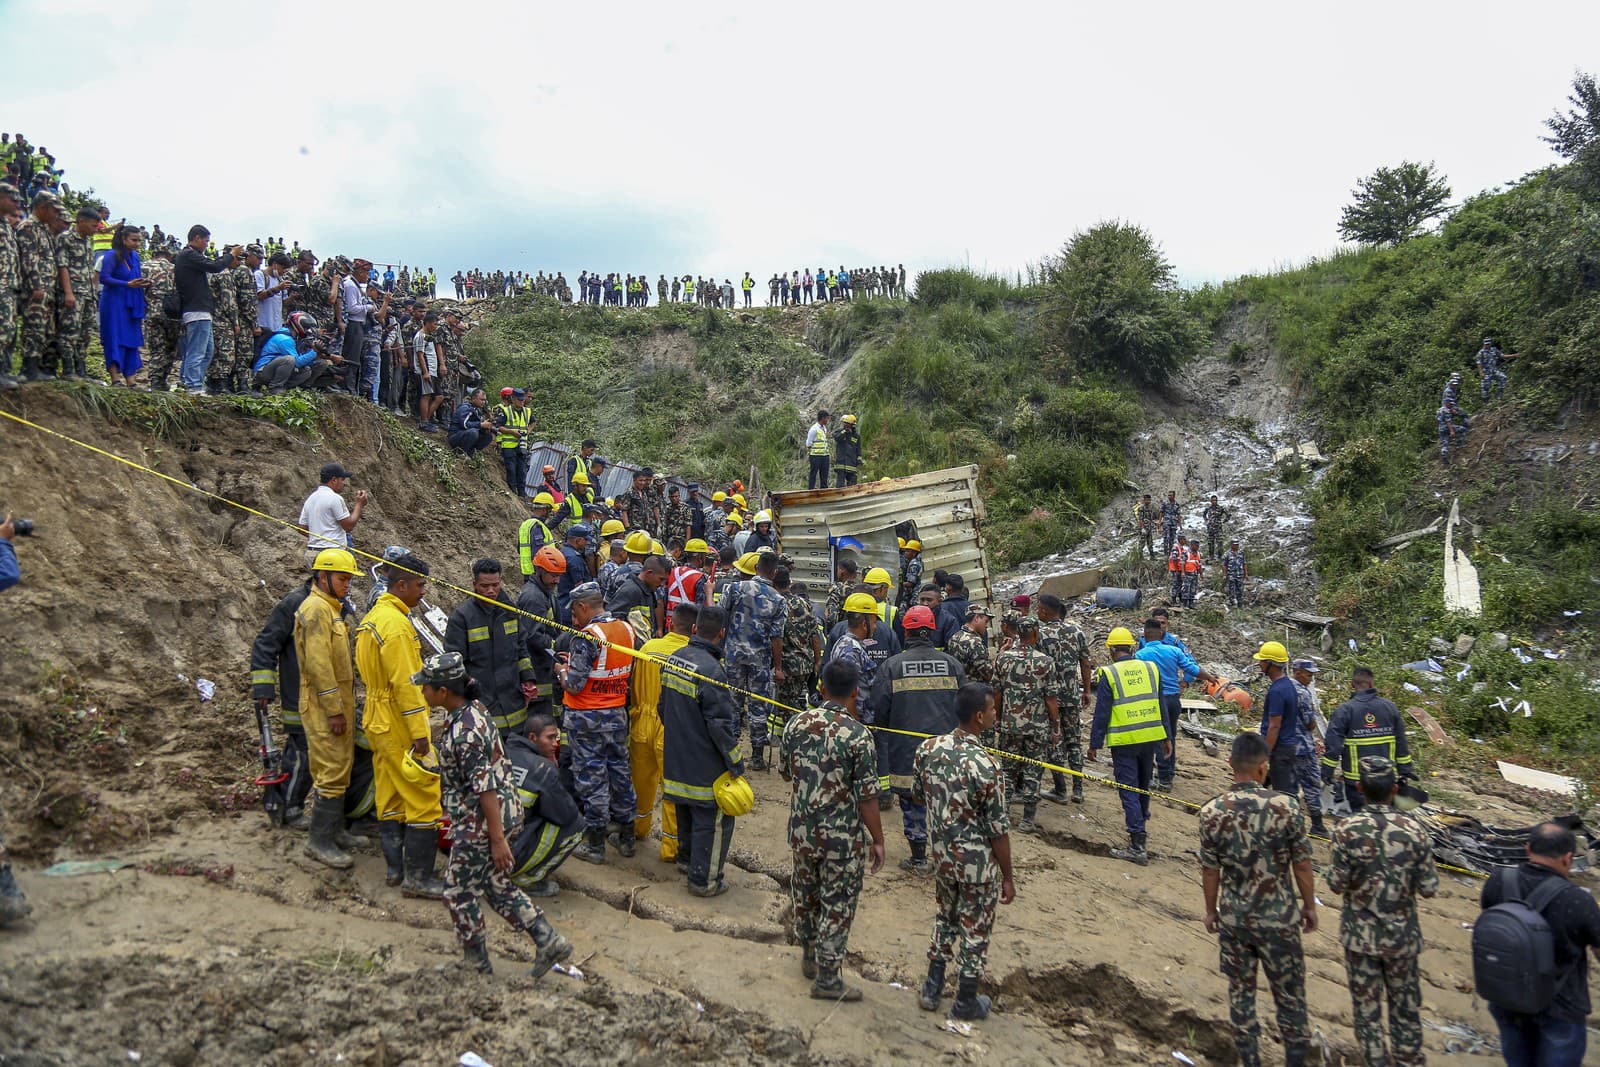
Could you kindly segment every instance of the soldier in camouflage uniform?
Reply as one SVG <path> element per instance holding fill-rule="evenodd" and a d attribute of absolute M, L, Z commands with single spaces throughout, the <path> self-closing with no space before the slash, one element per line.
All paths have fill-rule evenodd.
<path fill-rule="evenodd" d="M 995 687 L 1002 699 L 1001 748 L 1025 758 L 1019 769 L 1020 791 L 1024 808 L 1019 830 L 1026 833 L 1034 830 L 1043 769 L 1037 761 L 1048 760 L 1061 739 L 1059 691 L 1063 687 L 1054 660 L 1038 646 L 1040 629 L 1039 619 L 1026 615 L 1017 620 L 1018 643 L 995 657 Z"/>
<path fill-rule="evenodd" d="M 987 632 L 992 615 L 989 609 L 981 604 L 969 604 L 966 610 L 965 624 L 952 633 L 946 642 L 944 650 L 961 665 L 969 681 L 991 684 L 993 680 L 993 664 L 990 656 Z"/>
<path fill-rule="evenodd" d="M 824 634 L 815 614 L 803 583 L 789 584 L 789 571 L 780 568 L 774 579 L 774 588 L 784 597 L 786 612 L 783 628 L 783 650 L 782 661 L 785 679 L 777 688 L 777 700 L 790 708 L 805 708 L 820 671 L 824 645 Z M 782 731 L 784 718 L 791 713 L 773 708 L 768 719 L 775 718 L 768 732 Z"/>
<path fill-rule="evenodd" d="M 840 971 L 864 876 L 868 834 L 871 839 L 871 872 L 876 873 L 883 867 L 884 843 L 878 804 L 878 772 L 872 735 L 858 720 L 856 700 L 860 674 L 851 664 L 834 661 L 823 674 L 823 704 L 795 715 L 781 732 L 777 764 L 782 777 L 793 784 L 788 834 L 792 855 L 791 899 L 794 907 L 794 936 L 802 947 L 802 971 L 815 980 L 810 994 L 816 999 L 860 1001 L 862 991 L 844 984 Z"/>
<path fill-rule="evenodd" d="M 1225 599 L 1230 605 L 1242 608 L 1244 600 L 1244 588 L 1248 570 L 1246 558 L 1237 539 L 1230 541 L 1229 551 L 1223 556 L 1223 564 L 1225 587 Z"/>
<path fill-rule="evenodd" d="M 262 264 L 263 252 L 258 244 L 247 247 L 245 258 L 227 273 L 234 290 L 236 312 L 235 355 L 228 371 L 229 387 L 240 393 L 252 392 L 251 368 L 255 357 L 259 302 L 253 273 Z"/>
<path fill-rule="evenodd" d="M 1169 491 L 1167 498 L 1160 506 L 1164 554 L 1170 558 L 1181 520 L 1181 508 L 1175 497 L 1175 491 Z"/>
<path fill-rule="evenodd" d="M 66 227 L 60 200 L 50 192 L 35 194 L 30 215 L 15 231 L 20 272 L 18 291 L 22 305 L 20 343 L 23 377 L 28 380 L 52 379 L 55 357 L 55 302 L 61 278 L 55 235 Z"/>
<path fill-rule="evenodd" d="M 928 1011 L 937 1010 L 943 989 L 947 964 L 953 957 L 957 967 L 958 993 L 951 1015 L 961 1019 L 985 1018 L 991 1005 L 988 997 L 976 995 L 977 984 L 983 973 L 997 903 L 1010 904 L 1014 898 L 1009 833 L 1010 827 L 998 761 L 984 750 L 980 737 L 995 725 L 995 696 L 990 686 L 970 682 L 958 692 L 957 707 L 960 724 L 954 732 L 921 742 L 913 758 L 912 799 L 927 808 L 937 910 L 928 955 L 929 971 L 919 994 L 919 1006 Z"/>
<path fill-rule="evenodd" d="M 150 258 L 143 266 L 144 276 L 149 283 L 146 289 L 146 317 L 142 320 L 146 355 L 146 375 L 149 388 L 158 391 L 168 391 L 168 379 L 178 356 L 178 322 L 166 316 L 162 308 L 167 294 L 175 291 L 175 280 L 173 254 L 166 245 L 152 245 Z"/>
<path fill-rule="evenodd" d="M 1365 807 L 1336 827 L 1331 862 L 1325 876 L 1330 889 L 1344 896 L 1340 935 L 1345 954 L 1354 1014 L 1354 1029 L 1367 1067 L 1392 1064 L 1398 1067 L 1420 1067 L 1423 1063 L 1418 958 L 1422 945 L 1415 898 L 1435 896 L 1439 885 L 1429 835 L 1415 819 L 1391 807 L 1399 786 L 1395 764 L 1385 757 L 1371 756 L 1360 760 L 1360 787 L 1366 799 Z M 1383 1000 L 1388 1002 L 1390 1058 L 1383 1029 Z"/>
<path fill-rule="evenodd" d="M 1038 615 L 1040 622 L 1039 648 L 1053 658 L 1061 685 L 1056 694 L 1060 707 L 1061 740 L 1048 758 L 1059 765 L 1064 762 L 1071 770 L 1082 772 L 1084 765 L 1080 708 L 1087 703 L 1086 695 L 1090 692 L 1093 666 L 1086 634 L 1077 624 L 1065 618 L 1065 604 L 1054 595 L 1044 594 L 1039 599 Z M 1052 775 L 1053 790 L 1043 796 L 1057 803 L 1067 802 L 1084 803 L 1082 776 L 1073 776 L 1069 795 L 1065 774 L 1056 770 Z"/>
<path fill-rule="evenodd" d="M 751 560 L 752 553 L 739 561 L 739 571 L 748 577 L 727 588 L 720 603 L 728 612 L 727 634 L 724 642 L 725 664 L 730 684 L 745 692 L 734 696 L 741 713 L 741 734 L 747 721 L 753 756 L 751 770 L 767 770 L 768 722 L 771 704 L 744 693 L 773 698 L 776 685 L 787 682 L 787 672 L 782 665 L 782 642 L 787 614 L 786 601 L 771 584 L 778 568 L 778 555 L 764 551 Z"/>
<path fill-rule="evenodd" d="M 661 520 L 662 534 L 661 539 L 664 544 L 670 544 L 675 540 L 686 544 L 690 537 L 692 517 L 691 508 L 681 500 L 681 489 L 674 485 L 668 488 L 668 501 L 663 508 Z"/>
<path fill-rule="evenodd" d="M 12 368 L 12 351 L 15 343 L 17 324 L 17 299 L 20 280 L 20 268 L 14 227 L 11 220 L 20 208 L 21 194 L 11 183 L 0 182 L 0 389 L 14 388 L 17 383 L 10 375 Z"/>
<path fill-rule="evenodd" d="M 510 844 L 522 826 L 523 814 L 512 771 L 490 713 L 478 699 L 476 681 L 468 678 L 465 663 L 458 652 L 429 657 L 410 681 L 419 686 L 429 706 L 443 706 L 450 716 L 438 748 L 441 800 L 451 822 L 451 847 L 443 895 L 467 963 L 485 974 L 493 972 L 487 952 L 480 896 L 514 928 L 530 935 L 537 948 L 531 976 L 537 978 L 573 953 L 571 944 L 551 927 L 540 908 L 507 877 L 515 861 Z"/>
<path fill-rule="evenodd" d="M 1153 538 L 1155 529 L 1160 520 L 1161 510 L 1151 501 L 1150 494 L 1144 494 L 1141 502 L 1134 507 L 1134 519 L 1139 535 L 1142 547 L 1149 559 L 1154 560 L 1156 557 L 1153 546 Z"/>
<path fill-rule="evenodd" d="M 635 472 L 631 488 L 615 498 L 615 509 L 629 531 L 642 530 L 655 538 L 659 530 L 660 498 L 650 492 L 650 483 L 654 476 L 649 467 Z"/>
<path fill-rule="evenodd" d="M 1213 494 L 1203 512 L 1203 518 L 1207 533 L 1206 559 L 1216 559 L 1220 557 L 1224 528 L 1229 516 L 1228 510 L 1220 504 L 1218 496 Z"/>
<path fill-rule="evenodd" d="M 859 567 L 855 560 L 850 558 L 842 558 L 837 561 L 835 571 L 836 581 L 831 585 L 824 606 L 823 621 L 824 629 L 830 632 L 843 616 L 843 606 L 844 602 L 858 582 Z"/>
<path fill-rule="evenodd" d="M 81 380 L 86 377 L 88 344 L 97 327 L 98 286 L 93 237 L 101 222 L 98 212 L 86 207 L 79 210 L 73 224 L 55 236 L 58 263 L 65 270 L 68 287 L 58 293 L 55 310 L 56 320 L 55 346 L 59 357 L 62 377 Z"/>
<path fill-rule="evenodd" d="M 1230 759 L 1236 781 L 1233 788 L 1207 803 L 1199 813 L 1200 847 L 1207 931 L 1219 934 L 1221 971 L 1229 980 L 1230 1021 L 1242 1067 L 1260 1067 L 1260 1028 L 1256 1013 L 1256 975 L 1258 963 L 1264 969 L 1277 1009 L 1277 1019 L 1287 1067 L 1304 1067 L 1310 1043 L 1305 994 L 1305 972 L 1300 933 L 1315 931 L 1317 924 L 1310 846 L 1301 809 L 1292 797 L 1265 788 L 1269 766 L 1267 746 L 1261 735 L 1246 731 L 1235 738 Z"/>
<path fill-rule="evenodd" d="M 207 389 L 212 392 L 232 391 L 233 386 L 227 379 L 236 356 L 236 339 L 238 319 L 236 291 L 228 270 L 207 275 L 213 301 L 213 356 L 209 365 L 206 380 Z"/>

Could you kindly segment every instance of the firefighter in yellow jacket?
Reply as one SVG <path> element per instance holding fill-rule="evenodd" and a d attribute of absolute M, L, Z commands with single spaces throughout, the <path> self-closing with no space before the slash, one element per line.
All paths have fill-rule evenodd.
<path fill-rule="evenodd" d="M 364 728 L 373 749 L 377 813 L 380 821 L 403 824 L 403 896 L 442 899 L 444 886 L 434 875 L 437 846 L 436 826 L 442 818 L 438 773 L 423 762 L 431 753 L 428 707 L 412 676 L 421 670 L 420 642 L 408 616 L 422 599 L 429 565 L 408 551 L 385 552 L 384 576 L 388 587 L 359 624 L 356 641 L 356 665 L 366 689 Z"/>
<path fill-rule="evenodd" d="M 687 602 L 674 607 L 668 634 L 644 643 L 632 664 L 629 702 L 631 775 L 636 797 L 635 838 L 646 840 L 652 830 L 654 804 L 662 783 L 664 760 L 664 732 L 658 708 L 661 691 L 661 668 L 657 660 L 665 660 L 686 646 L 694 632 L 700 605 Z M 675 862 L 678 854 L 677 814 L 674 802 L 663 797 L 659 857 L 662 862 Z"/>
<path fill-rule="evenodd" d="M 360 573 L 351 552 L 341 549 L 324 549 L 314 558 L 311 589 L 295 613 L 294 638 L 295 652 L 300 667 L 299 702 L 315 796 L 305 853 L 308 857 L 335 868 L 349 869 L 354 860 L 343 850 L 355 844 L 344 832 L 345 796 L 351 779 L 356 725 L 354 679 L 349 628 L 343 617 L 343 605 L 352 577 Z"/>

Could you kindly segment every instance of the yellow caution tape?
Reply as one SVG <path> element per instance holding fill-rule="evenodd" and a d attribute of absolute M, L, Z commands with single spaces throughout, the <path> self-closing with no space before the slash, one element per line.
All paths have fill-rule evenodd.
<path fill-rule="evenodd" d="M 668 666 L 675 672 L 721 688 L 731 693 L 759 701 L 786 712 L 796 714 L 804 711 L 774 699 L 697 673 L 665 659 L 631 647 L 598 641 L 593 634 L 525 611 L 513 605 L 484 596 L 474 591 L 406 568 L 352 546 L 348 550 L 354 555 L 391 568 L 422 577 L 442 588 L 597 643 L 603 643 L 611 650 L 664 667 Z M 310 536 L 306 528 L 267 513 L 14 414 L 0 408 L 0 416 L 17 424 L 58 439 L 211 500 L 292 531 L 298 536 Z M 1029 764 L 1122 791 L 1150 797 L 1197 813 L 1202 806 L 1163 793 L 1142 789 L 1107 778 L 995 748 L 985 750 L 1000 758 Z M 937 735 L 870 725 L 873 731 L 927 739 Z M 1438 869 L 1480 878 L 1488 875 L 1438 862 Z M 1332 839 L 1310 834 L 1314 839 L 1327 842 Z"/>

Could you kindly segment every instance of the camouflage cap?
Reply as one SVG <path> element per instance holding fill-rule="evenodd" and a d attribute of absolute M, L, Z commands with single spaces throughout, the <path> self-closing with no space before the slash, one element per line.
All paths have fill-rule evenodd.
<path fill-rule="evenodd" d="M 1377 786 L 1386 784 L 1393 785 L 1397 775 L 1396 767 L 1393 761 L 1384 756 L 1368 756 L 1360 759 L 1359 764 L 1360 779 L 1363 784 Z"/>
<path fill-rule="evenodd" d="M 979 603 L 970 603 L 966 610 L 965 617 L 969 619 L 979 616 L 993 618 L 993 613 L 986 605 Z"/>
<path fill-rule="evenodd" d="M 21 202 L 22 198 L 19 190 L 14 184 L 7 182 L 0 182 L 0 195 L 10 196 L 15 201 Z"/>
<path fill-rule="evenodd" d="M 246 254 L 250 254 L 260 257 L 264 257 L 265 253 L 261 245 L 253 243 L 246 246 L 245 250 Z"/>
<path fill-rule="evenodd" d="M 1040 626 L 1039 621 L 1035 616 L 1019 616 L 1015 623 L 1015 627 L 1019 635 L 1023 636 L 1038 632 Z"/>
<path fill-rule="evenodd" d="M 53 206 L 57 208 L 63 207 L 61 199 L 54 193 L 48 190 L 40 190 L 33 195 L 32 204 L 36 207 L 40 205 Z"/>
<path fill-rule="evenodd" d="M 571 602 L 582 602 L 599 601 L 603 599 L 603 593 L 598 583 L 591 581 L 580 584 L 571 591 L 570 598 Z"/>
<path fill-rule="evenodd" d="M 1019 612 L 1009 610 L 1002 613 L 1001 619 L 1003 627 L 1010 627 L 1015 629 L 1018 623 L 1023 617 Z"/>

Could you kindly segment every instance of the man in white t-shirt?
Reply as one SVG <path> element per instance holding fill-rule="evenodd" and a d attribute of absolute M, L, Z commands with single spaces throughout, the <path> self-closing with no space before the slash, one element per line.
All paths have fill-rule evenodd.
<path fill-rule="evenodd" d="M 347 548 L 350 543 L 349 534 L 358 523 L 369 495 L 365 489 L 358 491 L 353 511 L 347 507 L 341 494 L 351 474 L 338 463 L 327 463 L 320 470 L 321 485 L 304 501 L 299 521 L 309 534 L 305 554 L 305 565 L 310 568 L 319 552 L 328 548 Z"/>
<path fill-rule="evenodd" d="M 282 328 L 284 322 L 284 295 L 290 284 L 285 274 L 291 263 L 286 254 L 274 253 L 265 267 L 253 270 L 258 299 L 256 322 L 263 332 L 258 337 L 257 353 L 266 336 Z"/>

